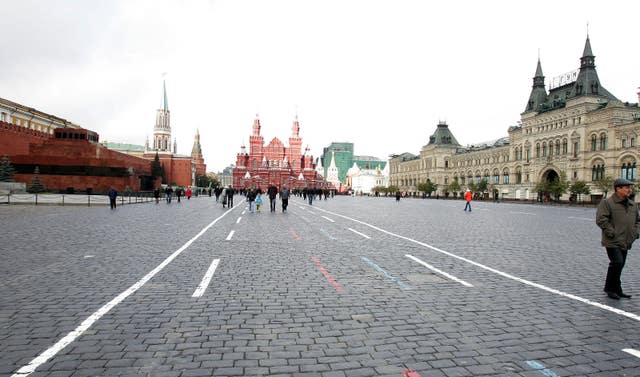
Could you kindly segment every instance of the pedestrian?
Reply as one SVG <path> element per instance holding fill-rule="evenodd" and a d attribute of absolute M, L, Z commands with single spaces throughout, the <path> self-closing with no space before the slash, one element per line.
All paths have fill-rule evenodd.
<path fill-rule="evenodd" d="M 171 186 L 167 186 L 167 187 L 165 190 L 166 200 L 167 204 L 170 204 L 172 200 L 173 192 L 173 190 Z"/>
<path fill-rule="evenodd" d="M 255 189 L 249 189 L 246 195 L 247 200 L 249 204 L 249 212 L 252 213 L 254 212 L 254 201 L 255 203 L 257 193 Z"/>
<path fill-rule="evenodd" d="M 262 195 L 259 191 L 256 197 L 256 211 L 259 212 L 261 211 L 261 209 L 263 202 Z"/>
<path fill-rule="evenodd" d="M 638 228 L 640 222 L 637 205 L 630 198 L 632 191 L 632 182 L 623 178 L 619 178 L 614 181 L 614 193 L 608 198 L 601 200 L 596 213 L 596 224 L 602 229 L 601 238 L 601 244 L 606 250 L 610 262 L 608 268 L 605 282 L 604 291 L 608 297 L 613 299 L 630 298 L 632 296 L 622 292 L 620 276 L 625 264 L 628 250 L 632 247 L 633 242 L 639 237 Z"/>
<path fill-rule="evenodd" d="M 468 209 L 470 213 L 472 211 L 471 207 L 471 203 L 473 195 L 472 194 L 470 190 L 471 189 L 467 189 L 464 195 L 465 200 L 466 202 L 465 206 L 464 211 L 468 211 L 466 210 Z"/>
<path fill-rule="evenodd" d="M 223 191 L 223 188 L 217 187 L 214 190 L 214 194 L 216 199 L 216 203 L 220 202 L 219 201 L 220 196 Z"/>
<path fill-rule="evenodd" d="M 288 204 L 290 193 L 289 189 L 285 186 L 283 185 L 282 189 L 280 192 L 280 197 L 282 204 L 282 212 L 286 212 L 288 205 Z"/>
<path fill-rule="evenodd" d="M 270 212 L 275 212 L 276 208 L 276 198 L 278 194 L 278 190 L 276 186 L 272 185 L 270 185 L 267 190 L 267 194 L 269 198 L 270 202 Z"/>
<path fill-rule="evenodd" d="M 186 191 L 186 195 L 188 200 L 190 200 L 190 199 L 192 195 L 192 191 L 190 187 L 188 187 Z"/>
<path fill-rule="evenodd" d="M 116 208 L 116 199 L 118 194 L 114 187 L 112 185 L 108 191 L 108 195 L 110 202 L 110 206 L 111 210 L 115 210 Z"/>
<path fill-rule="evenodd" d="M 222 198 L 222 202 L 223 208 L 226 208 L 227 202 L 227 189 L 225 188 L 221 190 Z"/>
<path fill-rule="evenodd" d="M 315 188 L 310 188 L 307 194 L 308 202 L 309 205 L 313 205 L 312 204 L 315 194 Z"/>
<path fill-rule="evenodd" d="M 160 203 L 159 202 L 160 192 L 159 188 L 155 188 L 153 192 L 153 193 L 155 200 L 156 204 Z"/>
<path fill-rule="evenodd" d="M 398 203 L 400 202 L 401 194 L 402 193 L 398 190 L 398 192 L 397 190 L 395 194 L 396 202 Z"/>
<path fill-rule="evenodd" d="M 232 188 L 234 187 L 229 186 L 227 189 L 227 204 L 229 208 L 232 208 L 233 206 L 233 197 L 235 193 L 235 190 Z"/>
<path fill-rule="evenodd" d="M 182 191 L 182 187 L 177 187 L 175 191 L 175 192 L 177 199 L 178 203 L 182 202 L 181 201 Z"/>

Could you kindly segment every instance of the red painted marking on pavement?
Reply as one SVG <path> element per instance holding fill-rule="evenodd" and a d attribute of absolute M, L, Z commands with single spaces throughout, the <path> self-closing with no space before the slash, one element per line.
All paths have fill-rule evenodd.
<path fill-rule="evenodd" d="M 318 258 L 312 255 L 312 259 L 315 263 L 318 268 L 325 277 L 330 284 L 334 287 L 336 291 L 341 292 L 344 290 L 340 285 L 340 284 L 336 282 L 330 274 L 322 265 Z"/>
<path fill-rule="evenodd" d="M 419 373 L 409 369 L 407 369 L 402 371 L 402 375 L 406 377 L 421 377 Z"/>
<path fill-rule="evenodd" d="M 294 239 L 296 240 L 300 240 L 300 237 L 291 227 L 290 230 Z"/>

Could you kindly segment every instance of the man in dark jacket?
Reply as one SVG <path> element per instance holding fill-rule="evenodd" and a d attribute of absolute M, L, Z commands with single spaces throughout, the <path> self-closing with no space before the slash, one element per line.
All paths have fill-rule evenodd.
<path fill-rule="evenodd" d="M 596 223 L 602 230 L 601 243 L 606 249 L 610 263 L 608 268 L 604 291 L 611 299 L 630 298 L 632 296 L 622 292 L 620 276 L 626 260 L 627 253 L 638 236 L 639 215 L 637 206 L 629 197 L 632 193 L 631 182 L 623 178 L 619 178 L 614 181 L 614 193 L 609 198 L 601 200 L 596 213 Z"/>
<path fill-rule="evenodd" d="M 275 213 L 276 209 L 276 198 L 278 194 L 278 190 L 275 185 L 270 185 L 267 190 L 267 194 L 269 198 L 270 202 L 270 211 Z"/>
<path fill-rule="evenodd" d="M 108 192 L 108 196 L 110 200 L 110 207 L 112 210 L 116 209 L 116 199 L 118 194 L 114 187 L 112 186 L 111 186 Z"/>

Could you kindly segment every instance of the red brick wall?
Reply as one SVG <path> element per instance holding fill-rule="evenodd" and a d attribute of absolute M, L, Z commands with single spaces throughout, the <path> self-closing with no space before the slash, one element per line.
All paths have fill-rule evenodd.
<path fill-rule="evenodd" d="M 41 144 L 48 140 L 53 138 L 52 134 L 42 132 L 0 121 L 0 157 L 4 155 L 11 156 L 21 154 L 29 154 L 29 144 Z"/>
<path fill-rule="evenodd" d="M 107 191 L 112 184 L 119 191 L 124 191 L 128 186 L 133 192 L 141 189 L 139 176 L 147 176 L 151 174 L 151 161 L 143 158 L 128 155 L 107 149 L 102 145 L 84 140 L 76 140 L 56 139 L 48 134 L 5 123 L 0 121 L 0 155 L 8 155 L 13 164 L 30 165 L 103 167 L 110 168 L 124 168 L 133 174 L 125 177 L 44 174 L 39 175 L 40 179 L 49 191 L 57 191 L 72 187 L 76 190 L 85 190 L 90 187 L 94 192 Z M 17 182 L 31 183 L 33 174 L 22 173 L 14 175 Z"/>

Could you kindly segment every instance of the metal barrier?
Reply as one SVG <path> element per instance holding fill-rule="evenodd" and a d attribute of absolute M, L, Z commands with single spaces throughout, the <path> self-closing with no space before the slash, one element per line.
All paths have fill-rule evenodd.
<path fill-rule="evenodd" d="M 110 204 L 109 197 L 105 195 L 59 194 L 53 194 L 47 193 L 43 194 L 31 193 L 22 193 L 20 194 L 12 193 L 0 194 L 0 204 L 16 205 L 20 204 L 27 205 L 59 205 L 63 206 L 68 205 L 81 205 L 86 206 L 99 205 L 104 205 L 108 206 Z M 154 201 L 152 193 L 142 192 L 120 195 L 116 198 L 119 205 L 124 205 L 142 203 L 146 203 Z"/>

